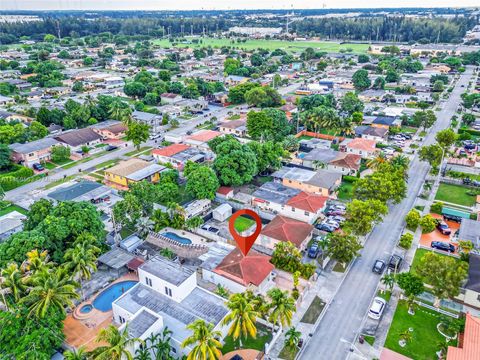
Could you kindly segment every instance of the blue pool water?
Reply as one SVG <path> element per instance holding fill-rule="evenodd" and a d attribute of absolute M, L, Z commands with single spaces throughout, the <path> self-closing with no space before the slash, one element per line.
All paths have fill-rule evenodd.
<path fill-rule="evenodd" d="M 306 153 L 299 153 L 297 156 L 298 158 L 303 159 L 305 157 Z"/>
<path fill-rule="evenodd" d="M 84 313 L 89 313 L 93 308 L 93 306 L 89 304 L 82 306 L 80 310 L 80 312 L 86 314 Z"/>
<path fill-rule="evenodd" d="M 122 281 L 124 282 L 119 282 L 112 285 L 104 290 L 95 298 L 93 302 L 93 306 L 97 309 L 104 312 L 108 311 L 112 309 L 112 302 L 119 298 L 123 294 L 129 289 L 136 285 L 138 281 Z"/>
<path fill-rule="evenodd" d="M 175 233 L 171 232 L 166 232 L 161 234 L 162 235 L 175 241 L 179 242 L 179 243 L 188 245 L 192 243 L 192 242 L 190 239 L 183 237 L 180 236 Z"/>

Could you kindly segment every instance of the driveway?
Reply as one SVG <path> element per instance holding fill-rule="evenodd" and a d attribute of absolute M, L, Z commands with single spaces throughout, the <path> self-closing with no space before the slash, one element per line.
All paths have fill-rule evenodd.
<path fill-rule="evenodd" d="M 354 342 L 361 328 L 379 281 L 379 277 L 371 272 L 371 267 L 376 258 L 386 258 L 394 252 L 395 247 L 404 227 L 404 217 L 413 206 L 416 198 L 421 190 L 425 178 L 429 170 L 428 164 L 419 161 L 416 155 L 410 165 L 407 197 L 399 204 L 390 207 L 389 213 L 381 224 L 376 226 L 367 240 L 359 258 L 355 260 L 351 268 L 333 299 L 319 325 L 316 329 L 301 356 L 302 359 L 345 359 L 349 353 L 350 343 Z M 448 127 L 451 119 L 461 101 L 460 96 L 465 89 L 460 85 L 466 86 L 472 76 L 472 69 L 470 66 L 460 78 L 441 111 L 437 113 L 438 119 L 423 142 L 428 145 L 434 143 L 436 132 Z"/>

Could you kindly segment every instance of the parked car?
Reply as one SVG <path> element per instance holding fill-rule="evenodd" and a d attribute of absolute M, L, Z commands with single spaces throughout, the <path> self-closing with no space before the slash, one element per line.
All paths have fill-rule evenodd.
<path fill-rule="evenodd" d="M 460 216 L 444 214 L 443 216 L 444 220 L 448 220 L 453 221 L 460 223 L 461 223 L 462 219 Z"/>
<path fill-rule="evenodd" d="M 441 233 L 445 235 L 449 235 L 451 234 L 451 230 L 448 225 L 443 221 L 438 221 L 436 227 Z"/>
<path fill-rule="evenodd" d="M 372 268 L 372 272 L 379 274 L 382 274 L 386 266 L 385 261 L 378 259 L 377 259 L 374 264 Z"/>
<path fill-rule="evenodd" d="M 384 148 L 383 151 L 385 154 L 386 155 L 394 155 L 395 151 L 395 149 L 388 147 L 386 148 Z"/>
<path fill-rule="evenodd" d="M 376 320 L 380 319 L 386 306 L 386 300 L 380 297 L 375 297 L 373 300 L 372 304 L 368 312 L 368 317 L 369 317 Z"/>
<path fill-rule="evenodd" d="M 398 255 L 392 255 L 390 258 L 388 265 L 389 270 L 393 271 L 397 273 L 399 272 L 401 265 L 403 259 Z"/>
<path fill-rule="evenodd" d="M 112 151 L 118 149 L 118 147 L 113 145 L 109 145 L 106 147 L 106 151 Z"/>
<path fill-rule="evenodd" d="M 314 241 L 316 242 L 313 242 L 308 251 L 308 257 L 313 259 L 317 258 L 319 253 L 320 249 L 318 242 Z"/>
<path fill-rule="evenodd" d="M 336 229 L 338 229 L 340 226 L 339 222 L 336 221 L 330 218 L 323 220 L 323 223 L 327 224 L 335 228 Z"/>
<path fill-rule="evenodd" d="M 468 178 L 463 178 L 462 181 L 463 184 L 467 185 L 471 184 L 472 180 L 471 179 L 467 177 Z"/>
<path fill-rule="evenodd" d="M 330 233 L 335 231 L 336 229 L 332 226 L 328 224 L 322 223 L 315 225 L 315 228 L 318 230 L 328 232 Z"/>
<path fill-rule="evenodd" d="M 439 250 L 451 252 L 455 252 L 455 246 L 449 243 L 438 241 L 432 241 L 431 243 L 431 247 Z"/>
<path fill-rule="evenodd" d="M 332 215 L 334 216 L 329 216 L 328 218 L 341 224 L 342 223 L 346 221 L 346 218 L 342 216 L 338 215 Z"/>
<path fill-rule="evenodd" d="M 34 169 L 38 171 L 43 171 L 45 169 L 43 165 L 39 163 L 34 163 L 33 166 Z"/>

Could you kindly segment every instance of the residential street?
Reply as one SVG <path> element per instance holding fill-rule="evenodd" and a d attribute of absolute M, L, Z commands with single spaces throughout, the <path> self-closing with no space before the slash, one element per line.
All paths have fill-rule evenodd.
<path fill-rule="evenodd" d="M 354 342 L 362 325 L 380 279 L 379 275 L 372 273 L 371 268 L 376 258 L 387 260 L 392 253 L 403 229 L 405 216 L 412 207 L 430 167 L 425 163 L 419 161 L 416 155 L 410 165 L 407 198 L 397 205 L 390 207 L 390 212 L 383 222 L 376 227 L 367 240 L 359 258 L 355 261 L 336 294 L 301 356 L 304 359 L 345 359 L 349 353 L 350 343 Z M 435 140 L 435 135 L 438 131 L 448 127 L 451 119 L 461 101 L 460 96 L 465 90 L 472 75 L 473 70 L 470 68 L 461 76 L 449 98 L 443 105 L 443 110 L 437 113 L 438 120 L 430 130 L 424 144 L 432 144 Z"/>

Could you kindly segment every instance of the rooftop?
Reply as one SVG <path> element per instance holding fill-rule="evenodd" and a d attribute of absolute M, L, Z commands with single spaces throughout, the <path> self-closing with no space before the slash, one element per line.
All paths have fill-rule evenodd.
<path fill-rule="evenodd" d="M 271 257 L 259 253 L 251 249 L 245 257 L 238 248 L 236 248 L 226 256 L 223 260 L 214 270 L 215 273 L 230 279 L 245 286 L 252 284 L 258 286 L 264 281 L 275 267 L 270 261 Z"/>
<path fill-rule="evenodd" d="M 212 130 L 201 130 L 192 135 L 187 137 L 186 140 L 196 141 L 201 142 L 207 142 L 217 137 L 223 135 L 220 132 Z"/>
<path fill-rule="evenodd" d="M 467 313 L 463 338 L 463 343 L 461 348 L 450 346 L 448 348 L 446 360 L 478 360 L 480 357 L 480 319 L 471 315 L 472 314 Z"/>
<path fill-rule="evenodd" d="M 153 275 L 174 285 L 178 286 L 188 279 L 191 275 L 195 273 L 195 269 L 190 267 L 184 266 L 178 263 L 159 257 L 154 257 L 139 267 L 143 271 L 147 272 Z"/>
<path fill-rule="evenodd" d="M 96 132 L 89 128 L 82 129 L 74 130 L 67 132 L 60 135 L 55 136 L 55 139 L 59 141 L 67 144 L 74 147 L 82 145 L 92 141 L 99 140 L 101 139 L 101 136 L 96 133 Z"/>
<path fill-rule="evenodd" d="M 476 247 L 480 246 L 480 221 L 472 220 L 473 219 L 463 218 L 460 227 L 458 237 L 461 240 L 467 241 L 465 240 L 471 241 L 474 245 Z"/>
<path fill-rule="evenodd" d="M 304 192 L 301 192 L 295 196 L 288 201 L 287 205 L 310 212 L 314 212 L 315 213 L 324 208 L 327 201 L 328 197 L 323 196 Z"/>
<path fill-rule="evenodd" d="M 119 269 L 124 266 L 125 266 L 136 257 L 134 255 L 118 247 L 114 247 L 109 251 L 105 253 L 98 258 L 98 262 L 100 262 L 115 270 Z"/>
<path fill-rule="evenodd" d="M 165 157 L 170 157 L 176 154 L 184 151 L 190 148 L 191 147 L 185 144 L 173 144 L 171 145 L 170 145 L 160 149 L 156 149 L 152 150 L 152 155 L 164 156 Z"/>
<path fill-rule="evenodd" d="M 155 173 L 161 171 L 166 168 L 157 164 L 151 164 L 150 162 L 136 158 L 132 158 L 121 162 L 117 165 L 110 168 L 106 170 L 106 172 L 123 177 L 127 177 L 133 180 L 141 180 Z"/>
<path fill-rule="evenodd" d="M 156 321 L 160 319 L 160 317 L 146 310 L 142 310 L 141 312 L 130 321 L 128 323 L 128 333 L 130 338 L 140 338 Z"/>
<path fill-rule="evenodd" d="M 269 223 L 262 229 L 261 234 L 277 240 L 286 242 L 289 241 L 296 245 L 298 247 L 307 239 L 313 230 L 313 226 L 304 222 L 297 220 L 292 219 L 287 217 L 278 215 Z"/>
<path fill-rule="evenodd" d="M 276 182 L 268 182 L 264 184 L 252 194 L 253 197 L 275 203 L 283 205 L 287 203 L 293 197 L 300 193 L 300 190 L 284 186 L 280 183 Z"/>
<path fill-rule="evenodd" d="M 27 154 L 36 151 L 43 150 L 55 145 L 59 144 L 59 142 L 53 138 L 46 137 L 46 138 L 41 139 L 34 141 L 29 142 L 24 144 L 16 143 L 9 145 L 9 147 L 12 151 L 23 154 Z"/>
<path fill-rule="evenodd" d="M 49 197 L 58 201 L 70 201 L 75 199 L 81 196 L 91 192 L 96 189 L 104 187 L 103 185 L 96 182 L 88 181 L 81 181 L 70 186 L 58 189 L 48 194 Z M 110 192 L 112 190 L 107 188 Z"/>
<path fill-rule="evenodd" d="M 469 261 L 468 278 L 467 282 L 465 285 L 465 289 L 467 289 L 480 293 L 480 255 L 470 253 L 469 257 Z"/>

